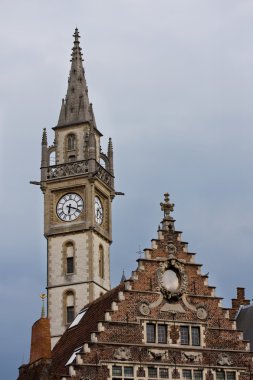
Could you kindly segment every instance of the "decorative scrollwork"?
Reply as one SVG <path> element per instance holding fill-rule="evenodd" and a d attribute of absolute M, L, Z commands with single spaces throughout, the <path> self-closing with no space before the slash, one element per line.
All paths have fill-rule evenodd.
<path fill-rule="evenodd" d="M 157 272 L 160 289 L 161 293 L 168 299 L 180 299 L 187 289 L 188 281 L 187 277 L 183 263 L 173 257 L 171 257 L 165 262 L 160 263 L 160 267 Z"/>

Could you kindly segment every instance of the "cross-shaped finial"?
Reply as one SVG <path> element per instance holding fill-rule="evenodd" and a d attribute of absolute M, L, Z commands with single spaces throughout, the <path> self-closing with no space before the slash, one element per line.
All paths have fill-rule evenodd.
<path fill-rule="evenodd" d="M 167 219 L 171 219 L 170 213 L 174 211 L 174 204 L 172 203 L 170 203 L 169 197 L 169 193 L 165 193 L 164 196 L 164 202 L 160 202 L 161 210 L 164 211 L 164 218 Z"/>

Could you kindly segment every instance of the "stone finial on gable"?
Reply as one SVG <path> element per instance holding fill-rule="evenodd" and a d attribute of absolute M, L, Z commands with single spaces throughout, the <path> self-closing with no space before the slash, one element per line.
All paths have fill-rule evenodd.
<path fill-rule="evenodd" d="M 174 220 L 172 216 L 170 215 L 174 210 L 174 203 L 171 203 L 169 197 L 169 193 L 165 193 L 164 196 L 164 202 L 162 202 L 160 203 L 161 209 L 164 213 L 164 216 L 162 222 L 162 229 L 165 230 L 174 230 Z"/>
<path fill-rule="evenodd" d="M 165 193 L 164 196 L 164 202 L 162 202 L 160 203 L 161 209 L 164 213 L 164 219 L 169 220 L 173 219 L 172 218 L 170 214 L 170 213 L 174 211 L 174 205 L 175 204 L 171 203 L 170 204 L 169 193 Z"/>

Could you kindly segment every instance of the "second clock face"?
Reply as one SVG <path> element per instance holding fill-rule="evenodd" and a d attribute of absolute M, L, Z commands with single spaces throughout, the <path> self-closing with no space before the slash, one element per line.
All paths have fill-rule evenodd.
<path fill-rule="evenodd" d="M 100 200 L 96 195 L 95 200 L 95 220 L 97 224 L 101 225 L 103 221 L 103 208 Z"/>
<path fill-rule="evenodd" d="M 79 216 L 83 210 L 84 206 L 84 203 L 82 198 L 77 194 L 73 193 L 69 193 L 69 194 L 64 195 L 59 201 L 56 208 L 57 214 L 60 219 L 64 221 L 69 222 L 74 220 L 79 217 Z"/>

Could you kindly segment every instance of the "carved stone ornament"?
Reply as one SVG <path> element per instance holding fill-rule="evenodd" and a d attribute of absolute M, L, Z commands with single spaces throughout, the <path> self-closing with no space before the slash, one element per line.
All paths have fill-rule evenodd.
<path fill-rule="evenodd" d="M 171 299 L 176 300 L 180 299 L 185 292 L 187 288 L 188 283 L 187 276 L 185 271 L 184 264 L 175 258 L 171 257 L 165 262 L 161 262 L 160 267 L 157 272 L 160 290 L 163 295 L 167 300 Z"/>
<path fill-rule="evenodd" d="M 201 362 L 202 358 L 202 354 L 201 353 L 189 352 L 182 352 L 182 360 L 185 362 L 192 363 L 196 363 Z"/>
<path fill-rule="evenodd" d="M 130 360 L 131 358 L 131 353 L 129 348 L 125 347 L 120 347 L 116 349 L 114 353 L 114 358 L 118 360 Z"/>
<path fill-rule="evenodd" d="M 173 243 L 169 243 L 167 247 L 168 249 L 168 253 L 171 255 L 176 255 L 177 250 L 174 244 Z"/>
<path fill-rule="evenodd" d="M 221 366 L 229 366 L 233 364 L 233 363 L 229 355 L 225 353 L 220 353 L 218 357 L 217 364 Z"/>
<path fill-rule="evenodd" d="M 139 305 L 139 310 L 142 315 L 146 316 L 150 314 L 150 308 L 147 302 L 141 302 Z"/>
<path fill-rule="evenodd" d="M 166 359 L 168 356 L 168 351 L 164 350 L 158 350 L 152 349 L 154 350 L 148 350 L 149 356 L 153 359 L 157 361 L 159 361 L 163 359 Z"/>
<path fill-rule="evenodd" d="M 200 306 L 201 307 L 197 307 L 197 318 L 201 320 L 203 320 L 207 319 L 208 315 L 208 313 L 206 309 L 204 307 Z"/>
<path fill-rule="evenodd" d="M 172 343 L 173 344 L 177 344 L 180 334 L 179 333 L 179 327 L 177 326 L 172 325 L 170 328 L 170 336 Z"/>

